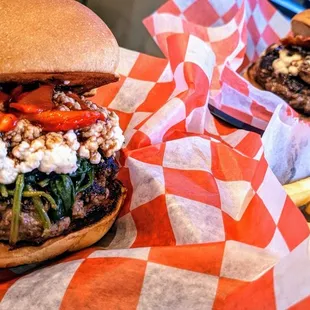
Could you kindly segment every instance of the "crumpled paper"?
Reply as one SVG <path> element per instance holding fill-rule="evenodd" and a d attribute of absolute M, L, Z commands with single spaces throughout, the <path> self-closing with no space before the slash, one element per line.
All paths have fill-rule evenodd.
<path fill-rule="evenodd" d="M 292 111 L 287 113 L 286 105 L 283 100 L 269 92 L 258 90 L 241 77 L 239 73 L 258 57 L 268 46 L 288 34 L 290 30 L 290 23 L 266 0 L 256 1 L 247 0 L 243 1 L 198 1 L 169 1 L 154 14 L 145 20 L 147 28 L 164 53 L 166 52 L 166 37 L 174 33 L 184 32 L 193 34 L 203 39 L 216 54 L 216 62 L 211 87 L 210 105 L 216 109 L 215 113 L 219 116 L 239 127 L 254 131 L 262 134 L 265 130 L 263 138 L 266 158 L 271 168 L 282 184 L 288 183 L 309 176 L 308 160 L 309 154 L 307 139 L 309 129 L 305 121 Z"/>
<path fill-rule="evenodd" d="M 285 103 L 278 105 L 267 127 L 263 136 L 265 155 L 271 168 L 282 184 L 287 184 L 297 180 L 305 178 L 310 175 L 309 159 L 310 149 L 310 129 L 308 120 L 303 120 L 295 111 L 295 114 Z"/>
<path fill-rule="evenodd" d="M 168 34 L 161 40 L 165 46 L 167 59 L 160 59 L 122 49 L 119 70 L 121 77 L 120 82 L 102 87 L 92 100 L 118 113 L 126 139 L 126 145 L 120 155 L 121 168 L 119 177 L 128 189 L 128 196 L 112 231 L 95 246 L 39 265 L 7 269 L 0 272 L 0 309 L 135 309 L 199 309 L 248 308 L 252 309 L 300 307 L 309 305 L 310 279 L 309 248 L 309 229 L 302 215 L 285 193 L 266 161 L 260 136 L 252 132 L 235 129 L 214 118 L 208 110 L 210 91 L 214 84 L 217 57 L 209 44 L 199 36 L 186 33 Z M 161 18 L 162 12 L 166 17 L 165 27 L 172 31 L 172 15 L 167 10 L 193 18 L 197 15 L 202 24 L 209 15 L 216 21 L 219 17 L 213 13 L 224 9 L 223 1 L 186 1 L 176 0 L 168 2 L 154 14 Z M 240 5 L 244 7 L 253 6 L 254 1 L 241 2 L 225 1 L 226 8 L 232 11 L 220 17 L 222 22 L 228 22 Z"/>

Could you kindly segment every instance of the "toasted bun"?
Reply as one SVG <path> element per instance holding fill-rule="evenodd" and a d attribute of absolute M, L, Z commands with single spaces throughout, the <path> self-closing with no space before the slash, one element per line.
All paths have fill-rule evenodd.
<path fill-rule="evenodd" d="M 255 64 L 253 64 L 244 72 L 243 77 L 247 80 L 254 86 L 257 88 L 262 90 L 263 88 L 256 82 L 254 77 L 255 75 Z"/>
<path fill-rule="evenodd" d="M 0 0 L 0 83 L 7 82 L 27 83 L 35 80 L 46 82 L 53 79 L 64 81 L 70 81 L 70 85 L 87 85 L 88 90 L 104 84 L 118 80 L 118 76 L 115 72 L 119 61 L 119 48 L 115 38 L 107 26 L 99 17 L 86 7 L 74 0 L 16 0 L 12 1 Z"/>
<path fill-rule="evenodd" d="M 11 250 L 7 244 L 0 243 L 0 268 L 12 267 L 21 265 L 41 262 L 55 257 L 66 252 L 73 252 L 87 247 L 93 244 L 99 240 L 108 232 L 115 220 L 126 197 L 126 189 L 121 185 L 121 194 L 115 203 L 115 208 L 113 212 L 106 216 L 96 223 L 78 231 L 72 233 L 66 236 L 62 236 L 54 238 L 48 240 L 40 246 L 26 246 Z"/>
<path fill-rule="evenodd" d="M 300 35 L 304 37 L 310 37 L 310 10 L 306 10 L 296 15 L 292 18 L 291 25 L 292 31 L 295 36 Z"/>

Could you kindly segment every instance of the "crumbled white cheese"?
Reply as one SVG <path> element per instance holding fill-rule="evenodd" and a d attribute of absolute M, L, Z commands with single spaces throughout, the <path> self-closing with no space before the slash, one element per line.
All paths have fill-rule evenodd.
<path fill-rule="evenodd" d="M 7 157 L 7 149 L 4 142 L 0 139 L 0 183 L 9 184 L 15 181 L 18 173 L 25 173 L 30 172 L 35 169 L 37 169 L 48 174 L 52 172 L 67 174 L 73 172 L 77 169 L 77 150 L 81 147 L 73 130 L 69 130 L 64 136 L 60 133 L 50 133 L 41 136 L 30 143 L 26 141 L 23 141 L 12 149 L 12 154 L 13 159 Z M 12 173 L 8 172 L 12 169 Z"/>
<path fill-rule="evenodd" d="M 11 159 L 7 157 L 7 149 L 5 144 L 0 138 L 0 183 L 5 184 L 9 184 L 14 182 L 18 174 L 17 168 L 16 170 L 14 160 Z"/>
<path fill-rule="evenodd" d="M 66 106 L 70 108 L 68 109 L 81 110 L 81 106 L 80 105 L 77 101 L 72 98 L 68 96 L 63 92 L 55 92 L 54 96 L 53 97 L 55 103 L 59 106 Z"/>
<path fill-rule="evenodd" d="M 70 107 L 69 109 L 66 105 L 61 104 L 63 105 L 58 105 L 56 109 L 60 111 L 70 111 Z"/>
<path fill-rule="evenodd" d="M 31 144 L 25 141 L 14 147 L 12 151 L 13 156 L 19 160 L 19 162 L 16 166 L 16 168 L 19 172 L 24 173 L 30 172 L 33 170 L 38 168 L 43 157 L 44 149 L 44 139 L 40 137 L 32 142 Z"/>
<path fill-rule="evenodd" d="M 101 160 L 101 156 L 99 152 L 95 152 L 97 153 L 93 155 L 90 161 L 91 161 L 92 164 L 99 164 L 100 160 Z"/>
<path fill-rule="evenodd" d="M 98 164 L 101 159 L 100 149 L 105 157 L 109 157 L 122 148 L 124 137 L 121 129 L 119 126 L 119 118 L 114 112 L 110 112 L 105 108 L 96 106 L 95 104 L 82 98 L 89 109 L 99 111 L 106 117 L 105 121 L 100 120 L 89 127 L 77 130 L 78 134 L 73 130 L 65 132 L 51 132 L 43 135 L 41 128 L 32 124 L 26 120 L 19 120 L 14 130 L 4 134 L 0 140 L 0 183 L 5 184 L 13 183 L 19 173 L 26 173 L 36 169 L 48 174 L 52 172 L 61 173 L 65 174 L 74 172 L 77 168 L 77 156 L 89 159 L 92 164 Z M 81 108 L 78 102 L 64 94 L 66 93 L 59 92 L 55 94 L 54 98 L 59 104 L 57 108 L 67 110 Z M 12 148 L 9 155 L 7 145 Z"/>
<path fill-rule="evenodd" d="M 99 147 L 107 158 L 108 157 L 112 156 L 116 151 L 120 150 L 124 142 L 124 137 L 121 129 L 119 126 L 119 120 L 117 115 L 113 112 L 111 112 L 108 120 L 104 121 L 98 121 L 94 124 L 86 129 L 82 130 L 81 134 L 83 138 L 87 138 L 83 143 L 82 141 L 79 151 L 79 155 L 90 160 L 94 164 L 99 163 L 101 156 L 99 152 Z"/>
<path fill-rule="evenodd" d="M 279 58 L 273 61 L 272 65 L 275 73 L 278 74 L 280 73 L 285 74 L 290 74 L 296 76 L 298 75 L 300 65 L 302 64 L 302 56 L 299 54 L 294 54 L 291 56 L 288 55 L 288 51 L 284 49 L 279 51 Z"/>
<path fill-rule="evenodd" d="M 44 151 L 43 157 L 39 166 L 39 170 L 48 174 L 52 172 L 61 173 L 67 174 L 73 172 L 77 169 L 77 159 L 76 150 L 79 146 L 76 135 L 73 131 L 69 131 L 67 134 L 63 135 L 59 133 L 50 133 L 46 134 L 45 139 L 45 145 L 46 149 Z M 66 143 L 69 141 L 69 144 Z"/>
<path fill-rule="evenodd" d="M 63 144 L 61 145 L 57 145 L 50 149 L 45 150 L 44 153 L 43 158 L 40 164 L 39 170 L 48 174 L 54 171 L 59 174 L 61 173 L 65 174 L 73 172 L 77 169 L 77 159 L 76 152 L 67 145 Z"/>
<path fill-rule="evenodd" d="M 44 152 L 42 151 L 44 150 L 40 150 L 38 151 L 33 153 L 29 153 L 29 155 L 27 156 L 25 161 L 20 162 L 16 167 L 20 173 L 27 173 L 32 171 L 33 170 L 38 168 L 42 160 Z"/>
<path fill-rule="evenodd" d="M 77 151 L 79 149 L 80 145 L 80 144 L 77 139 L 77 136 L 73 130 L 71 130 L 67 132 L 63 137 L 68 145 L 69 145 L 72 150 Z"/>
<path fill-rule="evenodd" d="M 85 145 L 81 145 L 79 149 L 79 156 L 83 158 L 90 158 L 90 151 Z"/>
<path fill-rule="evenodd" d="M 4 136 L 4 140 L 10 140 L 10 146 L 14 146 L 18 144 L 23 141 L 31 141 L 39 137 L 42 133 L 42 129 L 39 127 L 31 124 L 28 120 L 23 119 L 19 121 L 18 121 L 15 128 L 11 131 L 7 132 Z"/>
<path fill-rule="evenodd" d="M 16 179 L 18 175 L 18 170 L 16 169 L 14 160 L 11 159 L 7 157 L 5 157 L 5 158 L 1 160 L 0 177 L 0 183 L 3 184 L 9 184 L 13 183 Z"/>

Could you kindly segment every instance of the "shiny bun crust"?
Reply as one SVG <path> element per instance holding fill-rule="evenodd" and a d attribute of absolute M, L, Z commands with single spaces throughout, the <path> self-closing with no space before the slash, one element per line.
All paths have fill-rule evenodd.
<path fill-rule="evenodd" d="M 302 11 L 301 13 L 297 14 L 292 18 L 291 25 L 292 31 L 295 36 L 299 35 L 305 37 L 310 37 L 310 9 L 308 10 Z"/>
<path fill-rule="evenodd" d="M 12 267 L 27 264 L 38 263 L 55 257 L 66 252 L 73 252 L 87 247 L 95 243 L 105 235 L 111 227 L 115 220 L 126 197 L 126 190 L 122 185 L 121 190 L 121 194 L 115 202 L 115 207 L 113 212 L 106 216 L 96 223 L 85 228 L 67 235 L 54 238 L 48 240 L 39 246 L 25 246 L 11 250 L 8 244 L 0 243 L 0 268 Z"/>
<path fill-rule="evenodd" d="M 71 85 L 81 85 L 88 84 L 90 90 L 93 83 L 95 87 L 118 80 L 118 76 L 115 72 L 119 62 L 119 48 L 115 38 L 104 22 L 94 13 L 86 7 L 74 0 L 16 0 L 12 1 L 0 0 L 0 82 L 10 82 L 27 83 L 35 80 L 42 81 L 57 79 L 69 81 Z"/>

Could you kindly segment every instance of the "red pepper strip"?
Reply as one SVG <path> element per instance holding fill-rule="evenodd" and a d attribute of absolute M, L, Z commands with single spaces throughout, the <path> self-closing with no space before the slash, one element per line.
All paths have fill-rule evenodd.
<path fill-rule="evenodd" d="M 15 126 L 18 120 L 16 116 L 12 114 L 1 113 L 0 111 L 0 132 L 6 132 L 11 130 L 14 129 Z"/>
<path fill-rule="evenodd" d="M 104 120 L 104 116 L 100 112 L 94 111 L 63 111 L 54 110 L 50 111 L 46 111 L 38 114 L 26 114 L 22 116 L 22 117 L 27 119 L 32 122 L 37 123 L 41 125 L 44 131 L 65 131 L 73 129 L 73 130 L 89 126 L 96 122 L 98 120 Z"/>
<path fill-rule="evenodd" d="M 38 88 L 30 92 L 24 93 L 19 96 L 16 102 L 10 104 L 10 107 L 27 114 L 35 113 L 39 113 L 45 111 L 53 109 L 54 105 L 52 99 L 53 89 L 54 87 L 50 85 L 46 85 Z"/>

